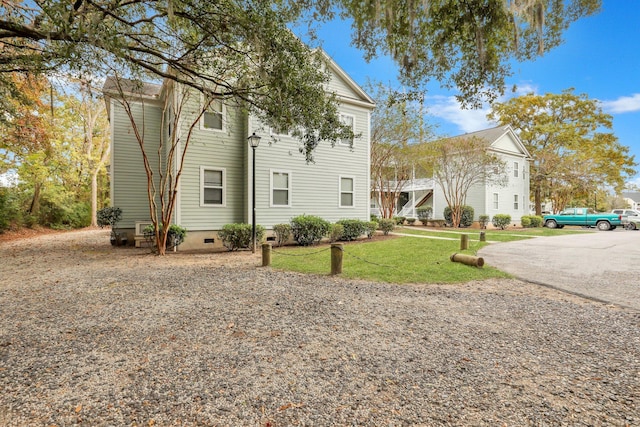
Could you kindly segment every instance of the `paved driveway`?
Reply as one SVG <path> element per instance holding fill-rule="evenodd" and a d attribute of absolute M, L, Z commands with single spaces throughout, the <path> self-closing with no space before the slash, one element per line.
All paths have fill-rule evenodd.
<path fill-rule="evenodd" d="M 540 238 L 488 245 L 479 252 L 486 264 L 494 266 L 523 280 L 550 286 L 583 296 L 640 310 L 640 231 L 617 230 L 604 232 L 598 231 L 582 234 Z"/>

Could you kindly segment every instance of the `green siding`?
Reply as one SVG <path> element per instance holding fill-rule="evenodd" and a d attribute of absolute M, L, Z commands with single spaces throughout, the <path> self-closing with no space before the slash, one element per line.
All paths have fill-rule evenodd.
<path fill-rule="evenodd" d="M 136 222 L 150 219 L 147 189 L 147 179 L 140 147 L 134 133 L 130 119 L 119 102 L 111 101 L 113 134 L 111 174 L 112 184 L 112 205 L 122 209 L 123 217 L 119 227 L 124 228 L 133 228 Z M 132 103 L 131 106 L 139 128 L 144 136 L 145 148 L 152 166 L 158 164 L 157 152 L 160 141 L 161 117 L 161 107 L 154 105 L 144 105 L 144 115 L 143 111 L 143 105 L 139 103 Z"/>
<path fill-rule="evenodd" d="M 196 124 L 187 150 L 180 187 L 180 211 L 179 220 L 182 225 L 191 230 L 210 230 L 220 229 L 224 224 L 245 221 L 246 191 L 245 187 L 246 171 L 245 151 L 247 146 L 245 119 L 242 113 L 230 106 L 225 106 L 225 113 L 224 117 L 225 127 L 222 132 L 200 128 L 200 123 Z M 226 172 L 226 202 L 224 207 L 200 206 L 200 166 L 215 168 L 224 168 Z M 181 126 L 184 141 L 195 116 L 186 114 Z M 194 112 L 200 109 L 200 95 L 193 95 L 187 105 L 189 111 Z"/>

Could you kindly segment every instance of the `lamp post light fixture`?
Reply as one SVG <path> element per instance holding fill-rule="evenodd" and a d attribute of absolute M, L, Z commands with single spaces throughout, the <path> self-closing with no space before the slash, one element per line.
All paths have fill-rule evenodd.
<path fill-rule="evenodd" d="M 256 177 L 256 169 L 255 162 L 256 148 L 258 147 L 261 137 L 257 135 L 254 131 L 251 136 L 247 137 L 252 148 L 252 253 L 256 253 L 256 244 L 257 246 L 256 237 L 256 191 L 255 187 Z"/>

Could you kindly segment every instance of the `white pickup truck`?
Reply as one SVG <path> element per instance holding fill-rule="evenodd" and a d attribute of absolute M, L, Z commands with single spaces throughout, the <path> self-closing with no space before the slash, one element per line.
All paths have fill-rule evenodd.
<path fill-rule="evenodd" d="M 613 209 L 611 212 L 615 214 L 621 215 L 622 222 L 625 228 L 629 230 L 635 230 L 640 228 L 640 212 L 636 210 L 630 209 Z"/>

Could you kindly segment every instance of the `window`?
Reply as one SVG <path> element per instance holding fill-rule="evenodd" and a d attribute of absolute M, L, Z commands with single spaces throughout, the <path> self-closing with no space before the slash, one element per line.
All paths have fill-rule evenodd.
<path fill-rule="evenodd" d="M 201 124 L 201 128 L 209 130 L 223 130 L 223 114 L 224 108 L 221 100 L 213 100 L 207 109 L 203 114 Z"/>
<path fill-rule="evenodd" d="M 355 116 L 346 114 L 340 114 L 340 120 L 342 124 L 348 126 L 355 134 Z M 342 145 L 351 145 L 353 142 L 353 138 L 344 138 L 346 139 L 342 139 L 339 143 Z"/>
<path fill-rule="evenodd" d="M 355 201 L 354 192 L 354 178 L 350 177 L 340 177 L 340 189 L 339 187 L 340 196 L 339 207 L 354 207 L 354 199 Z"/>
<path fill-rule="evenodd" d="M 516 177 L 517 179 L 519 172 L 519 164 L 518 162 L 514 162 L 513 165 L 514 177 Z"/>
<path fill-rule="evenodd" d="M 208 168 L 203 166 L 200 170 L 200 181 L 201 185 L 200 204 L 201 207 L 210 206 L 225 206 L 226 201 L 225 198 L 225 169 Z"/>
<path fill-rule="evenodd" d="M 499 197 L 498 193 L 493 193 L 493 209 L 495 210 L 499 209 Z"/>
<path fill-rule="evenodd" d="M 519 208 L 519 204 L 518 195 L 516 195 L 518 194 L 514 195 L 514 209 L 516 212 Z"/>
<path fill-rule="evenodd" d="M 271 206 L 291 206 L 291 199 L 290 195 L 291 185 L 291 177 L 289 172 L 277 171 L 271 171 Z"/>

